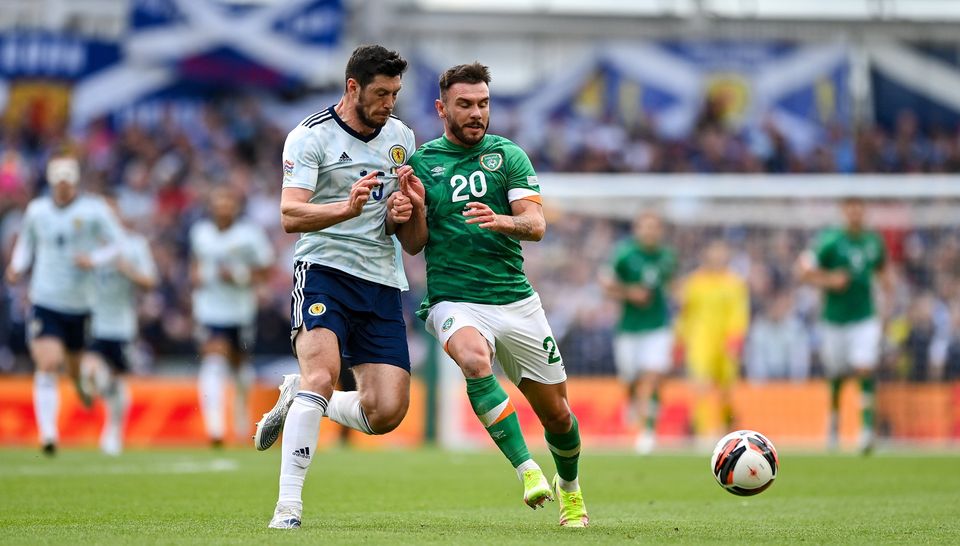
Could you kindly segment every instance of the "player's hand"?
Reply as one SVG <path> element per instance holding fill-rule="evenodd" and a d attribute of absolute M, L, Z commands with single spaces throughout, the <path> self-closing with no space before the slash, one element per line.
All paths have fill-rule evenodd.
<path fill-rule="evenodd" d="M 413 206 L 409 197 L 401 192 L 394 192 L 388 197 L 387 204 L 388 216 L 389 220 L 395 224 L 401 224 L 410 220 L 413 210 Z"/>
<path fill-rule="evenodd" d="M 487 204 L 479 202 L 468 202 L 462 214 L 467 217 L 466 224 L 475 224 L 482 229 L 486 229 L 497 230 L 497 228 L 507 228 L 504 216 L 494 213 Z"/>
<path fill-rule="evenodd" d="M 358 216 L 362 213 L 363 208 L 369 199 L 372 191 L 380 183 L 377 177 L 378 171 L 373 170 L 353 184 L 347 202 L 348 210 L 352 218 Z"/>
<path fill-rule="evenodd" d="M 631 303 L 638 306 L 645 306 L 650 300 L 651 290 L 645 286 L 637 284 L 626 286 L 625 293 L 626 299 Z"/>
<path fill-rule="evenodd" d="M 8 267 L 5 272 L 6 282 L 11 285 L 17 284 L 21 278 L 21 274 L 15 271 L 12 267 Z"/>
<path fill-rule="evenodd" d="M 89 256 L 84 254 L 79 255 L 75 256 L 74 261 L 76 266 L 82 270 L 87 271 L 93 269 L 94 265 L 93 261 Z"/>
<path fill-rule="evenodd" d="M 425 189 L 420 179 L 415 175 L 412 167 L 408 165 L 403 165 L 397 170 L 400 191 L 409 198 L 414 210 L 422 210 L 425 203 Z"/>
<path fill-rule="evenodd" d="M 843 271 L 832 271 L 827 274 L 828 288 L 831 290 L 840 292 L 845 290 L 848 286 L 850 281 L 850 277 L 848 273 Z"/>

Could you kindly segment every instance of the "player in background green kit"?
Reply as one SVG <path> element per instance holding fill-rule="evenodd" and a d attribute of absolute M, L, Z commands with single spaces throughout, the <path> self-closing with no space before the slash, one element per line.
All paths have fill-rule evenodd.
<path fill-rule="evenodd" d="M 488 134 L 490 74 L 486 66 L 475 63 L 452 67 L 439 78 L 440 96 L 435 105 L 445 127 L 444 135 L 421 146 L 411 159 L 410 166 L 399 169 L 401 189 L 408 195 L 415 209 L 408 224 L 396 232 L 405 250 L 412 255 L 426 249 L 427 295 L 418 314 L 464 374 L 470 404 L 495 443 L 514 467 L 524 487 L 524 502 L 535 509 L 556 495 L 560 505 L 560 526 L 585 527 L 589 521 L 578 482 L 578 462 L 581 444 L 577 421 L 567 402 L 565 367 L 540 301 L 524 273 L 520 241 L 541 241 L 546 229 L 536 174 L 525 152 L 504 137 Z M 558 470 L 551 487 L 528 451 L 514 407 L 493 373 L 494 357 L 530 403 L 545 429 L 545 438 Z"/>
<path fill-rule="evenodd" d="M 676 269 L 676 256 L 673 249 L 663 244 L 663 222 L 655 212 L 647 211 L 638 216 L 633 225 L 633 236 L 615 249 L 610 268 L 601 272 L 600 281 L 607 295 L 621 304 L 621 314 L 614 341 L 614 359 L 619 378 L 627 387 L 630 414 L 636 424 L 644 428 L 635 441 L 636 452 L 644 454 L 651 453 L 656 443 L 655 429 L 659 407 L 659 387 L 663 376 L 669 371 L 672 360 L 674 339 L 668 304 L 668 289 Z"/>
<path fill-rule="evenodd" d="M 846 198 L 842 204 L 845 226 L 828 229 L 819 234 L 813 248 L 802 255 L 798 262 L 799 278 L 821 289 L 823 294 L 821 357 L 826 375 L 830 382 L 830 413 L 828 429 L 828 446 L 835 449 L 838 444 L 839 414 L 839 397 L 843 379 L 858 378 L 861 388 L 862 419 L 859 448 L 864 453 L 870 453 L 874 444 L 875 370 L 879 359 L 882 336 L 882 323 L 877 314 L 874 301 L 874 275 L 879 276 L 888 302 L 892 291 L 892 280 L 884 243 L 879 234 L 866 227 L 864 202 L 858 198 Z"/>

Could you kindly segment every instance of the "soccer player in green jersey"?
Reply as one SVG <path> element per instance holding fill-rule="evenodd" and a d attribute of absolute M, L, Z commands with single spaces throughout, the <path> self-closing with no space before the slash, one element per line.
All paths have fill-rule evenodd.
<path fill-rule="evenodd" d="M 515 144 L 503 137 L 487 134 L 490 101 L 488 68 L 478 63 L 450 67 L 439 79 L 440 97 L 435 104 L 445 127 L 444 135 L 421 146 L 411 159 L 410 166 L 399 169 L 401 187 L 409 196 L 414 208 L 409 225 L 398 228 L 397 234 L 405 250 L 414 255 L 426 248 L 427 295 L 418 315 L 426 320 L 426 327 L 462 370 L 473 411 L 524 483 L 524 503 L 536 509 L 556 495 L 560 505 L 560 525 L 570 527 L 585 527 L 589 521 L 578 482 L 578 462 L 581 444 L 577 420 L 567 402 L 564 363 L 538 297 L 524 274 L 520 241 L 540 241 L 546 230 L 536 175 L 526 154 Z M 528 451 L 513 404 L 493 373 L 493 359 L 499 361 L 509 379 L 514 382 L 531 405 L 545 429 L 545 437 L 558 470 L 551 487 Z"/>
<path fill-rule="evenodd" d="M 633 237 L 619 245 L 615 250 L 610 268 L 601 273 L 600 280 L 607 295 L 621 303 L 621 314 L 614 341 L 614 359 L 619 378 L 627 385 L 630 413 L 644 431 L 636 438 L 635 447 L 638 453 L 650 453 L 655 445 L 655 426 L 658 414 L 660 380 L 670 368 L 674 338 L 669 315 L 667 292 L 676 268 L 676 257 L 674 251 L 662 243 L 663 225 L 660 217 L 651 210 L 641 214 L 634 223 Z"/>
<path fill-rule="evenodd" d="M 801 256 L 798 265 L 800 279 L 821 289 L 823 294 L 821 357 L 831 390 L 828 444 L 832 449 L 838 445 L 839 395 L 843 380 L 848 377 L 858 379 L 861 387 L 862 423 L 859 445 L 861 451 L 867 454 L 874 446 L 874 401 L 875 384 L 874 373 L 879 356 L 883 325 L 877 315 L 874 300 L 874 276 L 878 276 L 887 295 L 891 292 L 892 281 L 887 264 L 885 247 L 880 235 L 866 227 L 864 202 L 858 198 L 848 198 L 841 204 L 846 224 L 841 228 L 827 229 L 818 236 L 813 248 Z"/>

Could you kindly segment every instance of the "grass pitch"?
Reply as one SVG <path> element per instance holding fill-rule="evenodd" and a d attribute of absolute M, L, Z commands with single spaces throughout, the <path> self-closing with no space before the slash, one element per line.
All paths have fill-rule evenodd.
<path fill-rule="evenodd" d="M 588 529 L 559 529 L 556 504 L 535 512 L 521 503 L 521 487 L 509 465 L 496 453 L 453 453 L 436 450 L 385 452 L 334 450 L 317 453 L 307 480 L 302 530 L 284 531 L 266 530 L 276 498 L 279 448 L 267 452 L 190 450 L 131 451 L 113 460 L 93 451 L 65 450 L 50 460 L 31 450 L 0 450 L 0 544 L 448 544 L 503 544 L 745 543 L 887 544 L 960 542 L 960 456 L 881 454 L 868 458 L 781 453 L 781 472 L 772 488 L 757 497 L 741 498 L 724 492 L 710 475 L 707 455 L 663 455 L 641 457 L 625 454 L 584 454 L 580 477 L 592 522 Z M 536 456 L 551 476 L 553 465 L 548 454 Z"/>

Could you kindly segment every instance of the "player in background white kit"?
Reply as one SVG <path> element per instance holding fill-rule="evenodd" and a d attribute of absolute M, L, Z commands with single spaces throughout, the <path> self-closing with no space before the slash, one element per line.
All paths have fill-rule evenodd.
<path fill-rule="evenodd" d="M 57 374 L 64 363 L 84 404 L 89 405 L 92 399 L 82 389 L 80 379 L 80 361 L 86 342 L 86 330 L 92 297 L 93 268 L 112 259 L 117 251 L 120 229 L 115 217 L 101 198 L 80 193 L 77 188 L 80 178 L 79 162 L 74 156 L 61 155 L 52 157 L 48 163 L 46 173 L 51 195 L 35 198 L 27 207 L 20 232 L 6 275 L 8 283 L 17 283 L 33 264 L 28 295 L 32 306 L 27 328 L 31 356 L 36 366 L 34 382 L 34 405 L 41 443 L 45 454 L 54 455 L 59 435 L 57 423 L 60 402 Z"/>
<path fill-rule="evenodd" d="M 234 412 L 234 433 L 237 439 L 246 437 L 250 419 L 247 406 L 247 394 L 254 378 L 254 371 L 248 357 L 254 347 L 257 306 L 256 285 L 265 278 L 274 262 L 274 250 L 264 230 L 254 223 L 240 218 L 242 206 L 239 196 L 231 189 L 220 187 L 211 192 L 209 207 L 210 218 L 199 221 L 190 229 L 191 275 L 193 287 L 193 311 L 201 357 L 198 383 L 201 408 L 207 433 L 214 447 L 222 445 L 226 431 L 225 418 L 225 391 L 228 377 L 233 376 L 235 385 Z"/>
<path fill-rule="evenodd" d="M 413 131 L 391 115 L 407 64 L 397 53 L 375 44 L 356 47 L 346 66 L 344 93 L 338 104 L 308 117 L 288 134 L 283 153 L 282 223 L 285 230 L 302 234 L 295 248 L 291 322 L 293 348 L 302 374 L 285 376 L 278 404 L 259 421 L 254 445 L 261 450 L 269 448 L 282 433 L 278 503 L 269 527 L 284 529 L 300 528 L 303 484 L 312 459 L 317 458 L 317 438 L 322 416 L 366 434 L 384 434 L 399 426 L 409 406 L 410 365 L 400 292 L 408 288 L 394 231 L 398 224 L 409 220 L 413 205 L 399 190 L 398 177 L 411 168 L 405 164 L 415 145 Z M 357 392 L 334 391 L 341 367 L 349 367 L 356 378 Z M 336 491 L 327 491 L 326 498 L 335 503 Z"/>
<path fill-rule="evenodd" d="M 91 391 L 102 397 L 106 406 L 106 416 L 100 440 L 101 451 L 109 455 L 119 455 L 122 450 L 122 433 L 127 410 L 130 402 L 128 390 L 123 376 L 130 371 L 129 355 L 138 332 L 137 313 L 137 290 L 152 290 L 157 284 L 158 278 L 156 266 L 147 239 L 135 231 L 119 209 L 115 197 L 104 198 L 120 222 L 122 228 L 116 257 L 95 268 L 94 296 L 91 321 L 91 341 L 82 361 L 84 376 L 93 382 Z"/>

